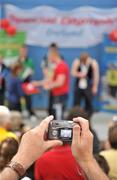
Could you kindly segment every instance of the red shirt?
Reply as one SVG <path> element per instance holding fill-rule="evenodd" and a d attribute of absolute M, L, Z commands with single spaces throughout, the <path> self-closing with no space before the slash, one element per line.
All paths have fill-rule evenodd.
<path fill-rule="evenodd" d="M 60 87 L 54 88 L 52 90 L 52 94 L 53 96 L 57 96 L 61 95 L 68 94 L 69 90 L 69 68 L 67 64 L 63 61 L 61 61 L 57 66 L 54 71 L 53 74 L 53 82 L 56 81 L 56 80 L 59 74 L 60 75 L 64 75 L 65 76 L 65 80 L 64 84 Z"/>
<path fill-rule="evenodd" d="M 69 145 L 67 145 L 65 146 L 57 147 L 52 150 L 47 152 L 39 159 L 37 161 L 35 165 L 35 180 L 85 180 L 84 174 L 83 172 L 77 163 L 72 155 L 71 149 Z"/>

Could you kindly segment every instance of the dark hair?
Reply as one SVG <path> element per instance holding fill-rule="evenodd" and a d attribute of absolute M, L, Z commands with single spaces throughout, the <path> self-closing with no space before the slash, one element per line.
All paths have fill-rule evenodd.
<path fill-rule="evenodd" d="M 109 173 L 110 168 L 109 167 L 108 163 L 105 158 L 101 155 L 97 155 L 99 154 L 95 155 L 95 158 L 102 170 L 108 175 Z"/>
<path fill-rule="evenodd" d="M 74 106 L 69 112 L 67 118 L 69 120 L 71 120 L 75 117 L 79 117 L 77 116 L 85 118 L 86 119 L 90 120 L 91 116 L 91 114 L 90 113 L 86 111 L 82 108 L 78 106 Z"/>
<path fill-rule="evenodd" d="M 117 149 L 117 124 L 115 124 L 115 125 L 109 128 L 108 136 L 109 142 L 112 148 Z"/>
<path fill-rule="evenodd" d="M 49 46 L 49 48 L 56 48 L 57 50 L 58 47 L 56 43 L 51 43 Z"/>
<path fill-rule="evenodd" d="M 98 137 L 96 133 L 93 129 L 91 125 L 91 121 L 90 121 L 92 113 L 89 112 L 84 110 L 84 109 L 78 106 L 74 106 L 69 112 L 67 118 L 67 120 L 73 120 L 74 117 L 82 117 L 88 120 L 89 120 L 89 128 L 92 133 L 94 137 L 93 142 L 93 153 L 98 153 L 99 151 L 99 141 Z"/>
<path fill-rule="evenodd" d="M 1 172 L 9 161 L 10 163 L 10 161 L 15 154 L 17 153 L 19 144 L 18 145 L 18 141 L 13 138 L 8 138 L 3 141 L 2 142 L 0 145 L 0 170 Z M 6 145 L 7 146 L 3 147 L 4 143 Z"/>
<path fill-rule="evenodd" d="M 21 69 L 22 69 L 22 64 L 19 62 L 15 63 L 14 65 L 12 65 L 11 69 L 11 73 L 15 76 L 17 76 L 17 71 Z"/>

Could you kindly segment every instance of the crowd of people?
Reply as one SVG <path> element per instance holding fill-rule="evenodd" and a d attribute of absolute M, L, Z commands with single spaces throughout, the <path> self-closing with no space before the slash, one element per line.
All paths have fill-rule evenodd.
<path fill-rule="evenodd" d="M 13 179 L 14 180 L 28 178 L 32 180 L 66 180 L 64 179 L 73 180 L 98 180 L 96 179 L 105 180 L 111 179 L 113 180 L 117 180 L 117 123 L 113 121 L 109 127 L 108 132 L 108 138 L 105 142 L 101 142 L 91 124 L 91 117 L 93 113 L 93 96 L 97 95 L 99 80 L 99 69 L 97 61 L 91 57 L 85 52 L 80 55 L 79 59 L 74 60 L 71 71 L 64 57 L 60 53 L 56 44 L 52 43 L 49 47 L 47 55 L 45 55 L 41 65 L 43 75 L 43 79 L 39 80 L 34 80 L 32 77 L 35 72 L 33 62 L 28 56 L 28 48 L 24 45 L 22 46 L 19 53 L 19 57 L 16 63 L 12 64 L 9 68 L 5 66 L 2 55 L 0 55 L 0 135 L 0 179 L 5 180 Z M 30 116 L 35 114 L 32 108 L 32 104 L 31 95 L 27 94 L 23 90 L 22 85 L 25 83 L 30 83 L 36 88 L 41 86 L 44 90 L 48 91 L 49 100 L 48 105 L 48 115 L 54 115 L 46 117 L 40 124 L 40 125 L 31 130 L 29 126 L 23 122 L 22 115 L 22 101 L 25 101 L 26 107 Z M 47 140 L 48 123 L 54 119 L 58 120 L 71 120 L 74 122 L 72 142 L 63 143 L 61 140 Z M 69 111 L 67 117 L 63 116 L 67 106 L 67 102 L 70 90 L 70 73 L 76 80 L 74 86 L 73 98 L 74 96 L 73 106 Z"/>
<path fill-rule="evenodd" d="M 13 174 L 14 179 L 18 179 L 18 175 L 22 175 L 32 180 L 37 180 L 48 179 L 54 180 L 55 178 L 59 180 L 66 179 L 71 180 L 71 179 L 75 180 L 79 179 L 80 180 L 90 179 L 95 180 L 100 177 L 100 179 L 104 180 L 108 179 L 117 180 L 117 168 L 116 164 L 117 160 L 117 122 L 112 122 L 109 128 L 108 133 L 108 139 L 105 144 L 100 141 L 96 133 L 91 126 L 90 119 L 90 115 L 83 109 L 79 107 L 71 110 L 68 115 L 76 124 L 73 128 L 73 137 L 72 142 L 68 142 L 63 144 L 63 142 L 59 140 L 48 140 L 45 134 L 48 130 L 48 123 L 53 120 L 53 116 L 50 116 L 43 120 L 39 126 L 32 130 L 27 129 L 19 117 L 19 114 L 15 114 L 6 107 L 4 106 L 0 106 L 0 176 L 3 180 L 7 180 Z M 13 162 L 17 164 L 18 162 L 18 168 L 21 164 L 22 173 L 26 170 L 25 174 L 21 174 L 20 173 L 19 168 L 14 170 L 12 166 Z M 18 125 L 14 127 L 14 121 Z M 16 171 L 15 174 L 11 171 Z M 89 163 L 91 159 L 91 164 Z M 86 167 L 84 166 L 86 162 Z M 13 170 L 8 170 L 11 168 Z M 73 118 L 78 117 L 79 118 Z M 85 119 L 88 118 L 88 120 Z"/>

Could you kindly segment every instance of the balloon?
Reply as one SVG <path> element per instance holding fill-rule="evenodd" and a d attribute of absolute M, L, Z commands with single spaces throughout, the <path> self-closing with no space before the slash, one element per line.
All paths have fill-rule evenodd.
<path fill-rule="evenodd" d="M 117 41 L 117 29 L 113 30 L 111 33 L 110 31 L 109 38 L 113 41 Z"/>
<path fill-rule="evenodd" d="M 10 24 L 8 19 L 2 19 L 1 22 L 1 27 L 4 29 L 8 28 L 9 24 Z"/>
<path fill-rule="evenodd" d="M 14 26 L 9 26 L 6 30 L 7 34 L 11 36 L 14 36 L 16 33 L 16 27 Z"/>

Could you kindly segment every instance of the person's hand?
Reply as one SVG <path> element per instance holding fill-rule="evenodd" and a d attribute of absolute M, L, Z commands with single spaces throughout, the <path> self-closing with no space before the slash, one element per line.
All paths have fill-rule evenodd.
<path fill-rule="evenodd" d="M 71 150 L 72 148 L 72 153 L 76 160 L 80 165 L 83 163 L 90 161 L 93 159 L 93 136 L 90 130 L 89 129 L 89 125 L 88 120 L 84 119 L 85 118 L 77 117 L 79 118 L 74 118 L 73 120 L 76 124 L 73 128 L 73 136 Z"/>
<path fill-rule="evenodd" d="M 18 152 L 12 160 L 13 161 L 15 161 L 23 165 L 24 168 L 26 169 L 38 158 L 46 151 L 51 148 L 55 146 L 56 146 L 62 145 L 62 142 L 58 140 L 44 140 L 45 134 L 48 130 L 48 125 L 51 120 L 53 120 L 53 116 L 50 116 L 46 118 L 40 123 L 40 125 L 24 134 L 21 140 L 21 141 Z"/>
<path fill-rule="evenodd" d="M 51 86 L 48 82 L 44 84 L 43 85 L 44 90 L 50 90 L 51 88 Z"/>
<path fill-rule="evenodd" d="M 36 87 L 37 86 L 39 86 L 39 82 L 37 81 L 32 81 L 31 84 Z"/>
<path fill-rule="evenodd" d="M 43 86 L 44 82 L 44 80 L 39 80 L 41 81 L 32 81 L 31 84 L 36 87 L 41 86 Z"/>
<path fill-rule="evenodd" d="M 87 74 L 88 73 L 80 72 L 78 74 L 79 79 L 80 78 L 86 78 Z"/>
<path fill-rule="evenodd" d="M 95 95 L 97 94 L 97 90 L 98 91 L 96 86 L 93 86 L 92 89 L 92 94 Z"/>

